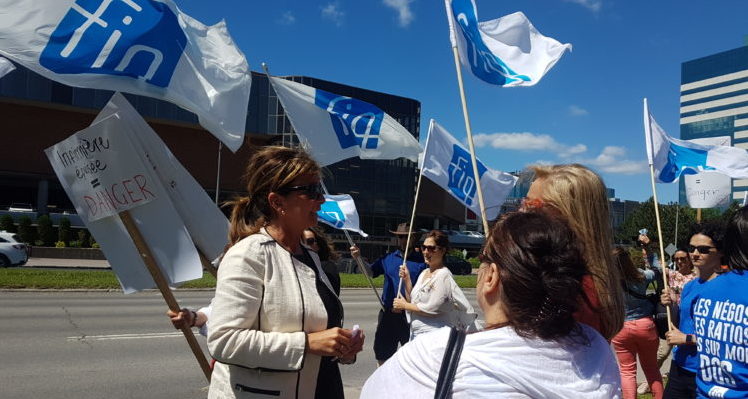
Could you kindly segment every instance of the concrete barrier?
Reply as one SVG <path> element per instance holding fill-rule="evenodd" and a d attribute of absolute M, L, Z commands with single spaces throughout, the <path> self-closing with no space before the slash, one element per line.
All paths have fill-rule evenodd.
<path fill-rule="evenodd" d="M 101 250 L 96 248 L 63 248 L 43 247 L 33 246 L 31 252 L 31 257 L 46 258 L 71 259 L 82 259 L 103 260 L 107 260 Z"/>

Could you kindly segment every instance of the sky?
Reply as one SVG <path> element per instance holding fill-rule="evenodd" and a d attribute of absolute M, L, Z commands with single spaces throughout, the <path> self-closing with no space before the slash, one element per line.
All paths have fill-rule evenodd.
<path fill-rule="evenodd" d="M 668 133 L 679 138 L 679 99 L 681 63 L 745 45 L 748 32 L 748 0 L 529 0 L 519 1 L 475 0 L 480 22 L 522 10 L 541 33 L 574 46 L 535 87 L 502 88 L 484 83 L 463 68 L 469 115 L 479 158 L 491 168 L 512 172 L 532 164 L 580 162 L 600 173 L 608 187 L 615 189 L 617 198 L 644 201 L 652 195 L 644 143 L 641 100 L 647 96 L 652 114 Z M 303 75 L 416 99 L 421 102 L 421 144 L 425 143 L 428 121 L 433 118 L 463 142 L 466 135 L 444 4 L 442 0 L 212 0 L 175 0 L 180 9 L 207 25 L 225 20 L 231 35 L 246 56 L 252 70 L 260 71 L 262 62 L 267 63 L 273 75 Z M 658 197 L 661 202 L 677 201 L 677 185 L 657 184 Z"/>

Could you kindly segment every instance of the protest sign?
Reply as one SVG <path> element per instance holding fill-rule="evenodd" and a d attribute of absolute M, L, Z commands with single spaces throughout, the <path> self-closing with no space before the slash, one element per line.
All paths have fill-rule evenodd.
<path fill-rule="evenodd" d="M 704 171 L 699 173 L 690 175 L 684 175 L 686 196 L 689 206 L 696 209 L 705 208 L 725 207 L 729 205 L 732 188 L 732 180 L 729 176 L 716 172 Z M 721 136 L 708 138 L 694 139 L 689 141 L 696 144 L 712 146 L 731 146 L 731 136 Z"/>

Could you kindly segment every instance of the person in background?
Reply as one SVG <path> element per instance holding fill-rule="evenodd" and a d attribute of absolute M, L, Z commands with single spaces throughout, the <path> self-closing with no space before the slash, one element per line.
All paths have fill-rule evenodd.
<path fill-rule="evenodd" d="M 623 329 L 611 340 L 618 358 L 622 383 L 623 399 L 636 399 L 637 393 L 636 377 L 637 371 L 637 356 L 648 383 L 655 399 L 661 399 L 663 395 L 663 382 L 657 362 L 657 353 L 659 342 L 655 325 L 652 316 L 654 312 L 654 305 L 647 299 L 646 292 L 649 285 L 657 278 L 657 274 L 651 269 L 639 269 L 633 263 L 627 250 L 617 246 L 613 251 L 613 257 L 623 274 L 622 283 L 625 295 L 626 313 Z"/>
<path fill-rule="evenodd" d="M 374 351 L 377 362 L 381 365 L 397 351 L 399 345 L 404 345 L 409 341 L 410 329 L 405 314 L 402 310 L 393 309 L 393 301 L 399 295 L 405 295 L 405 283 L 398 294 L 398 287 L 400 279 L 400 268 L 403 263 L 403 256 L 408 238 L 409 227 L 407 223 L 400 223 L 395 231 L 389 231 L 397 237 L 398 248 L 377 260 L 369 266 L 372 276 L 384 275 L 384 281 L 381 299 L 386 309 L 379 311 L 378 322 L 374 342 Z M 410 278 L 410 283 L 414 285 L 421 272 L 427 268 L 421 253 L 414 251 L 408 251 L 407 266 Z M 359 249 L 354 246 L 350 248 L 352 257 L 357 258 L 360 254 Z M 413 247 L 417 242 L 417 236 L 413 234 L 410 242 Z"/>
<path fill-rule="evenodd" d="M 327 237 L 318 226 L 304 230 L 303 237 L 304 241 L 311 249 L 317 253 L 322 263 L 322 268 L 335 291 L 336 295 L 340 296 L 340 276 L 335 262 L 339 257 L 328 237 Z"/>
<path fill-rule="evenodd" d="M 674 306 L 670 309 L 679 310 L 674 312 L 673 324 L 678 326 L 665 334 L 669 344 L 674 346 L 668 383 L 665 389 L 664 398 L 668 399 L 691 398 L 696 398 L 696 383 L 695 378 L 700 366 L 694 333 L 696 329 L 693 319 L 696 303 L 702 292 L 718 274 L 722 264 L 722 254 L 724 234 L 724 229 L 722 225 L 714 222 L 708 222 L 694 225 L 689 243 L 688 250 L 693 266 L 698 269 L 699 277 L 685 284 L 680 297 L 680 306 Z M 661 302 L 667 306 L 675 305 L 668 290 L 661 295 Z"/>
<path fill-rule="evenodd" d="M 730 219 L 726 228 L 724 244 L 724 252 L 727 263 L 731 270 L 712 280 L 700 293 L 694 308 L 695 333 L 700 364 L 696 377 L 698 398 L 722 398 L 727 399 L 748 398 L 748 364 L 744 355 L 739 354 L 748 352 L 748 274 L 748 208 L 742 206 Z"/>
<path fill-rule="evenodd" d="M 393 308 L 407 311 L 410 321 L 410 339 L 414 338 L 422 333 L 438 329 L 445 326 L 461 327 L 466 328 L 473 325 L 476 315 L 472 307 L 462 291 L 457 285 L 449 269 L 444 266 L 444 258 L 449 249 L 449 238 L 443 231 L 433 230 L 427 234 L 421 249 L 428 268 L 420 274 L 415 285 L 411 284 L 408 268 L 400 266 L 400 275 L 405 285 L 406 298 L 400 297 L 395 298 L 393 302 Z"/>
<path fill-rule="evenodd" d="M 265 147 L 252 154 L 246 168 L 246 197 L 240 197 L 233 201 L 229 230 L 229 244 L 219 268 L 213 308 L 208 326 L 207 346 L 211 355 L 216 361 L 207 398 L 240 398 L 266 396 L 285 398 L 343 398 L 343 389 L 338 362 L 352 363 L 363 345 L 363 334 L 343 328 L 343 308 L 320 264 L 319 257 L 302 240 L 304 230 L 317 224 L 317 212 L 324 201 L 320 179 L 320 168 L 308 154 L 299 148 Z"/>
<path fill-rule="evenodd" d="M 486 321 L 484 330 L 466 336 L 452 386 L 452 399 L 488 398 L 601 399 L 620 398 L 620 377 L 614 356 L 608 343 L 597 331 L 575 320 L 574 314 L 580 306 L 579 298 L 583 289 L 582 280 L 588 272 L 579 241 L 563 220 L 543 212 L 511 213 L 497 221 L 489 235 L 482 254 L 475 294 Z M 361 392 L 361 399 L 398 398 L 432 398 L 434 394 L 451 328 L 446 327 L 422 335 L 402 348 L 367 380 Z"/>
<path fill-rule="evenodd" d="M 551 207 L 567 220 L 576 237 L 582 245 L 584 258 L 588 269 L 583 281 L 584 290 L 579 298 L 581 305 L 576 316 L 577 320 L 591 326 L 600 332 L 609 341 L 622 329 L 625 314 L 623 293 L 620 283 L 620 273 L 614 265 L 611 256 L 613 242 L 609 217 L 609 207 L 606 188 L 601 178 L 591 170 L 579 164 L 532 167 L 535 177 L 521 208 L 526 209 Z"/>

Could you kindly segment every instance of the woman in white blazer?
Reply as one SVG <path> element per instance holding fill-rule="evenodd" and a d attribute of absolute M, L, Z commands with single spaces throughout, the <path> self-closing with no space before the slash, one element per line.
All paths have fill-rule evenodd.
<path fill-rule="evenodd" d="M 343 389 L 337 362 L 351 363 L 363 345 L 363 338 L 342 327 L 343 308 L 320 265 L 318 255 L 302 243 L 303 230 L 317 224 L 316 213 L 324 199 L 320 185 L 320 167 L 303 150 L 281 147 L 266 147 L 253 155 L 246 168 L 247 196 L 233 201 L 229 238 L 229 247 L 220 265 L 212 313 L 208 329 L 208 348 L 215 362 L 208 398 L 252 398 L 256 397 L 303 398 L 343 398 Z"/>

